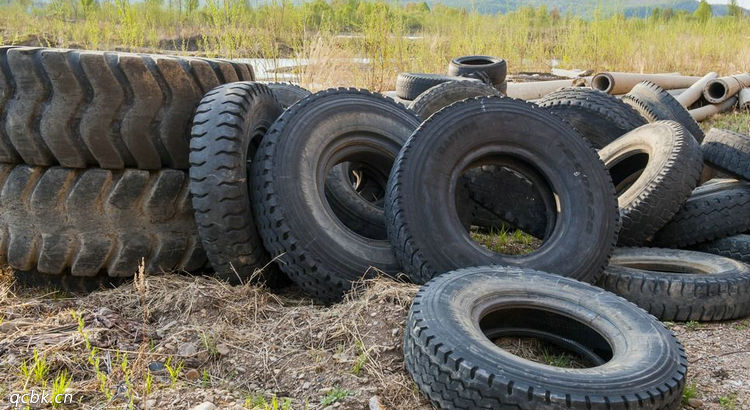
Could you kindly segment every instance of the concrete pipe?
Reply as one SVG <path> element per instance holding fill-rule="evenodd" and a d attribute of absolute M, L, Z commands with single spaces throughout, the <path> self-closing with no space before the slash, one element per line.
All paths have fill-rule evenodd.
<path fill-rule="evenodd" d="M 583 77 L 574 79 L 545 81 L 529 82 L 508 82 L 506 95 L 509 97 L 527 100 L 534 100 L 539 99 L 561 88 L 568 87 L 585 86 L 591 81 L 591 77 Z"/>
<path fill-rule="evenodd" d="M 745 88 L 739 92 L 739 108 L 742 109 L 750 109 L 750 88 Z"/>
<path fill-rule="evenodd" d="M 687 76 L 679 76 L 660 74 L 644 74 L 613 72 L 604 72 L 596 74 L 591 81 L 591 87 L 615 95 L 629 93 L 635 85 L 643 81 L 650 81 L 667 90 L 671 89 L 688 88 L 701 79 L 701 77 Z"/>
<path fill-rule="evenodd" d="M 668 93 L 675 97 L 678 97 L 685 93 L 688 89 L 689 88 L 682 88 L 678 89 L 666 90 Z"/>
<path fill-rule="evenodd" d="M 698 81 L 688 88 L 687 90 L 676 97 L 677 101 L 684 107 L 689 107 L 699 100 L 707 83 L 711 80 L 718 78 L 718 74 L 715 72 L 710 72 L 703 77 Z"/>
<path fill-rule="evenodd" d="M 750 87 L 750 74 L 745 73 L 736 75 L 718 78 L 708 82 L 704 88 L 703 94 L 705 99 L 710 103 L 715 104 L 723 102 L 740 92 L 741 89 Z"/>
<path fill-rule="evenodd" d="M 699 122 L 706 120 L 715 115 L 732 109 L 739 99 L 736 97 L 731 97 L 731 98 L 719 104 L 711 104 L 695 109 L 688 111 L 694 119 Z"/>

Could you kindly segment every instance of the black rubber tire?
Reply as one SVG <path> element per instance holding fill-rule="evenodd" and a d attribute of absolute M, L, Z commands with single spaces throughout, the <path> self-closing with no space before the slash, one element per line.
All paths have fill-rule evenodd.
<path fill-rule="evenodd" d="M 750 312 L 750 266 L 732 259 L 707 253 L 683 250 L 651 248 L 622 248 L 616 250 L 600 282 L 600 286 L 629 300 L 664 321 L 711 321 L 735 319 L 747 316 Z"/>
<path fill-rule="evenodd" d="M 286 109 L 302 99 L 307 97 L 312 94 L 309 90 L 291 83 L 274 82 L 270 83 L 264 83 L 272 92 L 283 109 Z"/>
<path fill-rule="evenodd" d="M 82 170 L 57 167 L 46 168 L 3 164 L 0 168 L 0 263 L 22 271 L 34 270 L 39 272 L 58 275 L 70 273 L 75 276 L 94 276 L 102 272 L 112 276 L 132 276 L 144 258 L 146 273 L 180 270 L 191 271 L 202 269 L 207 262 L 197 233 L 189 198 L 187 176 L 184 171 L 166 169 L 157 171 L 127 169 L 122 171 L 112 171 L 95 168 Z"/>
<path fill-rule="evenodd" d="M 429 89 L 420 95 L 409 105 L 409 109 L 415 112 L 418 116 L 424 120 L 441 109 L 449 105 L 467 98 L 485 96 L 500 96 L 501 94 L 497 89 L 487 84 L 476 81 L 450 81 L 435 86 Z"/>
<path fill-rule="evenodd" d="M 478 265 L 521 265 L 587 281 L 594 281 L 603 270 L 616 241 L 619 215 L 612 182 L 603 164 L 587 141 L 561 119 L 530 103 L 505 97 L 480 97 L 459 102 L 440 111 L 425 121 L 404 146 L 394 164 L 386 194 L 386 215 L 388 234 L 398 259 L 411 280 L 421 284 L 441 273 L 462 267 Z M 554 219 L 549 239 L 533 252 L 522 257 L 497 254 L 474 242 L 457 216 L 455 197 L 456 186 L 465 170 L 481 165 L 497 165 L 503 159 L 507 162 L 522 161 L 551 186 L 560 203 L 558 215 L 548 215 L 548 220 Z M 516 153 L 508 158 L 494 157 L 492 163 L 487 163 L 491 155 L 506 155 Z"/>
<path fill-rule="evenodd" d="M 338 300 L 351 287 L 351 282 L 374 273 L 373 267 L 390 274 L 397 274 L 401 268 L 388 241 L 366 238 L 345 225 L 333 211 L 324 194 L 325 181 L 334 165 L 347 162 L 360 162 L 387 173 L 401 146 L 421 122 L 411 111 L 381 95 L 358 89 L 332 89 L 314 94 L 291 107 L 276 121 L 265 137 L 252 165 L 253 209 L 263 242 L 284 272 L 305 291 L 324 301 Z"/>
<path fill-rule="evenodd" d="M 403 99 L 398 96 L 398 92 L 394 91 L 387 91 L 382 93 L 383 95 L 408 108 L 412 101 Z"/>
<path fill-rule="evenodd" d="M 750 234 L 741 234 L 723 238 L 713 241 L 700 244 L 693 247 L 696 250 L 726 257 L 740 261 L 747 264 L 750 264 Z"/>
<path fill-rule="evenodd" d="M 727 130 L 712 128 L 707 134 L 701 145 L 705 162 L 713 167 L 729 174 L 746 180 L 750 180 L 750 135 L 746 135 Z"/>
<path fill-rule="evenodd" d="M 506 81 L 507 71 L 507 64 L 505 60 L 500 58 L 489 56 L 472 55 L 454 58 L 450 62 L 446 73 L 451 76 L 460 76 L 462 77 L 471 76 L 477 73 L 483 73 L 488 77 L 490 84 L 496 87 L 499 86 Z"/>
<path fill-rule="evenodd" d="M 629 105 L 624 103 L 618 98 L 595 89 L 579 87 L 569 87 L 554 92 L 537 101 L 538 105 L 561 117 L 569 123 L 593 144 L 595 148 L 600 149 L 621 136 L 647 123 L 643 117 Z"/>
<path fill-rule="evenodd" d="M 18 289 L 34 288 L 41 289 L 48 291 L 61 291 L 75 295 L 84 295 L 96 291 L 106 289 L 112 289 L 127 283 L 132 282 L 132 278 L 118 277 L 110 277 L 105 274 L 101 274 L 91 277 L 86 277 L 67 275 L 61 275 L 45 274 L 33 271 L 23 271 L 13 270 L 14 286 Z"/>
<path fill-rule="evenodd" d="M 641 245 L 669 222 L 692 192 L 699 180 L 703 164 L 700 146 L 683 126 L 673 121 L 658 121 L 638 128 L 624 135 L 600 150 L 599 155 L 610 173 L 617 193 L 621 219 L 621 226 L 618 243 L 627 246 Z"/>
<path fill-rule="evenodd" d="M 0 47 L 0 97 L 0 136 L 0 162 L 47 166 L 59 165 L 72 168 L 100 167 L 107 169 L 137 168 L 142 169 L 188 169 L 190 123 L 194 110 L 204 93 L 220 84 L 242 80 L 253 80 L 254 76 L 251 65 L 220 60 L 126 53 L 21 47 Z"/>
<path fill-rule="evenodd" d="M 596 287 L 570 279 L 522 268 L 490 266 L 463 269 L 444 274 L 428 283 L 417 293 L 407 318 L 404 342 L 404 363 L 420 389 L 437 408 L 450 409 L 678 409 L 685 384 L 688 361 L 683 348 L 673 334 L 661 323 L 630 302 Z M 605 363 L 596 367 L 569 369 L 533 362 L 510 353 L 493 343 L 496 338 L 521 336 L 539 339 L 591 358 L 590 362 Z"/>
<path fill-rule="evenodd" d="M 402 73 L 397 76 L 396 87 L 397 96 L 405 100 L 414 100 L 420 95 L 429 89 L 444 82 L 453 81 L 475 81 L 480 82 L 480 80 L 463 77 L 441 75 L 437 74 L 413 73 Z"/>
<path fill-rule="evenodd" d="M 388 175 L 383 174 L 376 169 L 369 168 L 362 164 L 344 163 L 335 166 L 328 175 L 325 184 L 325 192 L 326 198 L 334 213 L 346 226 L 363 236 L 374 239 L 387 240 L 384 211 L 384 196 Z M 355 187 L 351 177 L 351 173 L 358 173 L 363 180 L 360 186 Z"/>
<path fill-rule="evenodd" d="M 704 139 L 704 134 L 699 125 L 686 109 L 670 94 L 658 85 L 648 81 L 645 81 L 638 84 L 627 94 L 623 96 L 622 101 L 636 109 L 647 121 L 652 122 L 663 120 L 671 120 L 679 123 L 687 129 L 699 143 Z"/>
<path fill-rule="evenodd" d="M 275 286 L 274 276 L 278 274 L 274 269 L 266 269 L 270 259 L 262 244 L 253 218 L 248 183 L 248 162 L 252 159 L 266 132 L 283 111 L 270 88 L 263 84 L 250 82 L 238 82 L 219 86 L 206 94 L 198 107 L 194 118 L 190 146 L 190 187 L 197 228 L 208 257 L 218 276 L 231 282 L 241 282 L 255 276 L 260 280 Z"/>
<path fill-rule="evenodd" d="M 679 248 L 714 240 L 749 231 L 750 227 L 750 183 L 727 179 L 720 179 L 711 181 L 696 188 L 671 221 L 656 234 L 654 241 L 656 245 L 664 247 Z"/>

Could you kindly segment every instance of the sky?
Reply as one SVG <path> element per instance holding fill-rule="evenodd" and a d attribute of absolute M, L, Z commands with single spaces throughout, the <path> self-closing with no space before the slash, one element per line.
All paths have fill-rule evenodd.
<path fill-rule="evenodd" d="M 746 8 L 750 8 L 750 0 L 738 0 L 738 4 L 742 7 Z M 708 3 L 713 4 L 728 4 L 730 0 L 708 0 Z"/>

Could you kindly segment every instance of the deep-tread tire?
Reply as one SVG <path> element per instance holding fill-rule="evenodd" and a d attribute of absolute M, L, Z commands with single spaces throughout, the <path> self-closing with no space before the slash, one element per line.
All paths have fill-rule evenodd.
<path fill-rule="evenodd" d="M 750 314 L 750 265 L 725 257 L 701 252 L 671 249 L 647 248 L 620 248 L 615 251 L 605 272 L 599 283 L 601 287 L 625 298 L 643 308 L 663 321 L 710 321 L 734 319 L 744 317 Z"/>
<path fill-rule="evenodd" d="M 59 165 L 72 168 L 99 167 L 109 169 L 137 168 L 142 169 L 188 169 L 190 123 L 195 108 L 204 93 L 222 83 L 254 79 L 251 65 L 219 60 L 125 53 L 22 47 L 0 47 L 0 158 L 0 162 L 47 166 Z"/>
<path fill-rule="evenodd" d="M 329 206 L 324 194 L 325 181 L 331 169 L 339 163 L 358 161 L 389 173 L 392 162 L 404 142 L 421 122 L 410 110 L 381 95 L 358 89 L 330 89 L 310 96 L 286 110 L 268 132 L 252 164 L 253 209 L 264 245 L 276 260 L 282 270 L 304 290 L 324 301 L 338 300 L 351 287 L 351 282 L 374 273 L 373 267 L 390 274 L 399 272 L 400 268 L 389 242 L 364 237 L 345 225 Z"/>
<path fill-rule="evenodd" d="M 673 334 L 661 323 L 638 307 L 620 297 L 593 286 L 570 279 L 522 268 L 490 266 L 462 269 L 441 275 L 421 288 L 413 302 L 407 318 L 404 342 L 404 363 L 420 389 L 439 409 L 633 409 L 678 409 L 684 389 L 688 362 L 684 350 Z M 569 347 L 575 343 L 592 356 L 600 356 L 601 366 L 578 369 L 560 368 L 527 360 L 498 347 L 491 338 L 529 336 Z M 612 350 L 614 354 L 611 359 L 607 357 Z"/>
<path fill-rule="evenodd" d="M 310 91 L 300 86 L 291 83 L 274 82 L 270 83 L 264 83 L 272 92 L 283 109 L 286 109 L 298 101 L 312 94 Z"/>
<path fill-rule="evenodd" d="M 709 165 L 722 171 L 746 180 L 750 180 L 750 135 L 746 135 L 727 130 L 712 128 L 707 134 L 701 145 L 703 153 L 704 159 Z"/>
<path fill-rule="evenodd" d="M 396 86 L 396 90 L 398 97 L 407 100 L 414 100 L 420 95 L 429 89 L 444 82 L 453 81 L 475 81 L 479 82 L 481 80 L 462 77 L 435 74 L 415 73 L 402 73 L 397 76 Z"/>
<path fill-rule="evenodd" d="M 685 107 L 678 102 L 675 97 L 659 86 L 649 81 L 645 81 L 638 84 L 627 94 L 623 96 L 622 101 L 636 109 L 647 121 L 652 122 L 663 120 L 670 120 L 678 122 L 686 128 L 700 144 L 705 135 L 698 124 Z"/>
<path fill-rule="evenodd" d="M 453 104 L 432 116 L 415 131 L 397 157 L 389 179 L 386 195 L 386 215 L 388 234 L 398 259 L 411 279 L 421 284 L 441 273 L 462 267 L 480 265 L 521 265 L 587 281 L 594 281 L 603 270 L 616 241 L 619 215 L 612 182 L 603 164 L 589 143 L 564 121 L 531 103 L 504 97 L 480 97 Z M 457 183 L 464 172 L 493 155 L 508 155 L 514 153 L 507 161 L 521 160 L 541 176 L 557 195 L 560 205 L 549 239 L 532 253 L 520 256 L 499 255 L 474 242 L 458 217 L 455 195 Z"/>
<path fill-rule="evenodd" d="M 750 234 L 741 234 L 723 238 L 713 241 L 700 244 L 693 247 L 693 249 L 734 259 L 750 265 Z"/>
<path fill-rule="evenodd" d="M 540 106 L 559 116 L 568 122 L 593 144 L 595 148 L 600 149 L 621 136 L 647 123 L 641 115 L 629 105 L 624 103 L 618 98 L 598 90 L 580 87 L 572 87 L 559 90 L 547 95 L 536 103 Z"/>
<path fill-rule="evenodd" d="M 186 172 L 177 170 L 148 171 L 131 169 L 113 171 L 95 168 L 81 169 L 31 167 L 26 165 L 15 166 L 4 164 L 0 168 L 0 179 L 2 186 L 0 193 L 0 262 L 18 270 L 39 272 L 58 275 L 68 273 L 77 276 L 92 276 L 105 272 L 110 276 L 132 276 L 144 258 L 146 274 L 177 270 L 194 271 L 206 266 L 206 258 L 197 234 L 190 202 Z"/>
<path fill-rule="evenodd" d="M 729 179 L 716 179 L 696 188 L 671 221 L 656 234 L 654 241 L 657 246 L 680 248 L 745 232 L 750 230 L 750 183 Z"/>
<path fill-rule="evenodd" d="M 420 95 L 409 105 L 409 109 L 415 112 L 418 116 L 424 120 L 441 109 L 449 105 L 467 98 L 485 96 L 500 96 L 501 94 L 497 89 L 487 84 L 476 81 L 450 81 L 435 86 L 429 89 Z"/>
<path fill-rule="evenodd" d="M 477 73 L 483 73 L 488 77 L 489 81 L 493 86 L 497 87 L 506 81 L 507 71 L 507 64 L 505 60 L 500 58 L 489 56 L 472 55 L 459 57 L 452 59 L 448 67 L 447 74 L 451 76 L 459 76 L 463 77 L 475 75 Z"/>
<path fill-rule="evenodd" d="M 599 151 L 599 155 L 610 173 L 617 192 L 621 218 L 621 225 L 618 244 L 631 246 L 642 244 L 670 221 L 697 185 L 703 164 L 700 146 L 683 126 L 673 121 L 658 121 L 638 128 L 622 136 Z"/>
<path fill-rule="evenodd" d="M 270 269 L 263 270 L 269 263 L 270 259 L 262 244 L 253 218 L 248 183 L 248 162 L 252 159 L 266 132 L 283 111 L 270 88 L 260 83 L 238 82 L 219 86 L 206 94 L 198 107 L 194 118 L 190 146 L 190 187 L 197 228 L 208 257 L 218 276 L 232 282 L 243 281 L 263 272 L 259 279 L 274 284 L 274 277 L 277 273 Z"/>

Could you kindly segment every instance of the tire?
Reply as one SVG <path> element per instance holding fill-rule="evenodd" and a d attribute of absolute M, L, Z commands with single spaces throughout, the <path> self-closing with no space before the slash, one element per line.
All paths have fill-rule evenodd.
<path fill-rule="evenodd" d="M 291 107 L 276 121 L 265 137 L 252 165 L 253 208 L 264 244 L 284 272 L 305 291 L 323 301 L 339 300 L 353 282 L 373 273 L 372 267 L 394 275 L 401 270 L 388 241 L 364 237 L 345 225 L 333 211 L 324 194 L 325 182 L 332 168 L 339 163 L 360 162 L 387 174 L 401 146 L 421 122 L 411 111 L 387 98 L 364 90 L 348 89 L 332 89 L 314 94 Z"/>
<path fill-rule="evenodd" d="M 420 389 L 438 409 L 623 409 L 632 408 L 655 409 L 675 409 L 679 407 L 686 380 L 687 358 L 679 342 L 665 326 L 636 306 L 613 294 L 581 282 L 529 269 L 493 266 L 462 269 L 444 274 L 422 287 L 413 302 L 407 318 L 404 342 L 404 357 L 406 368 Z M 556 367 L 523 359 L 493 343 L 501 337 L 531 337 L 576 353 L 586 358 L 591 367 L 573 369 Z"/>
<path fill-rule="evenodd" d="M 693 247 L 696 250 L 722 256 L 740 261 L 747 264 L 750 264 L 750 235 L 746 234 L 741 234 L 739 235 L 731 236 L 713 241 L 700 244 Z"/>
<path fill-rule="evenodd" d="M 706 136 L 701 145 L 705 161 L 711 166 L 729 174 L 746 180 L 750 180 L 750 136 L 726 130 L 712 128 Z"/>
<path fill-rule="evenodd" d="M 750 266 L 732 259 L 706 253 L 682 250 L 651 248 L 623 248 L 616 250 L 600 282 L 601 287 L 625 298 L 643 308 L 663 321 L 711 321 L 735 319 L 747 316 L 750 312 Z"/>
<path fill-rule="evenodd" d="M 273 83 L 264 83 L 272 92 L 283 109 L 286 109 L 300 100 L 312 94 L 311 92 L 304 88 L 291 83 L 271 82 Z"/>
<path fill-rule="evenodd" d="M 0 168 L 0 179 L 2 186 L 0 193 L 0 263 L 10 265 L 12 269 L 58 275 L 91 276 L 103 273 L 113 277 L 133 276 L 143 258 L 146 273 L 181 270 L 190 272 L 202 269 L 206 264 L 206 258 L 198 237 L 188 196 L 187 176 L 183 171 L 173 170 L 148 171 L 130 169 L 115 171 L 91 168 L 85 170 L 56 167 L 47 168 L 3 164 Z"/>
<path fill-rule="evenodd" d="M 55 290 L 78 295 L 84 295 L 99 290 L 115 288 L 127 283 L 132 282 L 132 278 L 118 277 L 110 277 L 105 274 L 101 274 L 91 277 L 45 274 L 33 271 L 13 271 L 14 285 L 20 289 L 34 288 L 48 290 L 46 291 Z"/>
<path fill-rule="evenodd" d="M 659 86 L 648 81 L 645 81 L 638 84 L 627 94 L 623 96 L 622 101 L 636 109 L 647 121 L 652 122 L 663 120 L 671 120 L 679 123 L 687 129 L 699 143 L 703 140 L 704 134 L 696 121 L 684 107 L 670 94 Z"/>
<path fill-rule="evenodd" d="M 408 108 L 412 101 L 403 99 L 398 96 L 398 92 L 394 91 L 387 91 L 382 93 L 383 95 L 404 106 Z"/>
<path fill-rule="evenodd" d="M 259 279 L 273 285 L 276 273 L 271 270 L 262 271 L 269 263 L 270 259 L 261 242 L 252 214 L 248 182 L 248 161 L 252 159 L 266 132 L 283 111 L 270 88 L 260 83 L 238 82 L 220 86 L 206 94 L 198 107 L 194 118 L 190 146 L 190 187 L 197 228 L 208 257 L 218 276 L 231 282 L 245 281 L 263 272 Z"/>
<path fill-rule="evenodd" d="M 624 135 L 600 150 L 599 155 L 611 175 L 618 198 L 621 221 L 618 243 L 622 245 L 638 245 L 642 244 L 670 221 L 697 185 L 703 164 L 700 146 L 684 127 L 674 121 L 659 121 L 638 128 Z"/>
<path fill-rule="evenodd" d="M 429 89 L 420 95 L 409 105 L 409 109 L 415 112 L 420 118 L 425 119 L 446 106 L 467 98 L 485 96 L 497 96 L 501 95 L 497 89 L 487 84 L 475 81 L 450 81 L 435 86 Z"/>
<path fill-rule="evenodd" d="M 606 93 L 594 89 L 579 87 L 572 87 L 559 90 L 547 95 L 537 102 L 538 105 L 561 117 L 568 122 L 599 150 L 619 137 L 647 123 L 641 115 L 629 105 L 617 98 Z"/>
<path fill-rule="evenodd" d="M 188 144 L 190 123 L 194 109 L 205 92 L 222 83 L 254 79 L 251 65 L 218 60 L 139 54 L 23 47 L 0 47 L 0 95 L 5 95 L 0 102 L 0 162 L 47 166 L 59 165 L 71 168 L 101 167 L 107 169 L 137 168 L 154 170 L 163 168 L 188 169 Z"/>
<path fill-rule="evenodd" d="M 325 196 L 333 212 L 346 226 L 362 236 L 374 239 L 383 240 L 387 239 L 383 206 L 384 202 L 384 194 L 388 176 L 363 164 L 345 163 L 334 166 L 328 176 L 325 183 Z M 357 184 L 351 179 L 355 175 L 362 181 Z"/>
<path fill-rule="evenodd" d="M 711 181 L 695 189 L 682 207 L 667 225 L 662 228 L 655 236 L 654 243 L 659 246 L 674 248 L 680 248 L 726 237 L 745 232 L 750 230 L 750 183 L 742 182 L 730 179 L 720 179 Z"/>
<path fill-rule="evenodd" d="M 423 123 L 406 144 L 395 161 L 386 192 L 386 215 L 388 234 L 398 259 L 411 279 L 420 284 L 441 273 L 462 267 L 478 265 L 521 265 L 587 281 L 594 281 L 603 270 L 616 240 L 619 213 L 611 180 L 604 166 L 588 142 L 562 120 L 530 103 L 503 97 L 481 97 L 456 103 L 442 110 Z M 553 227 L 548 240 L 532 253 L 521 256 L 501 255 L 484 248 L 473 241 L 458 219 L 454 195 L 457 183 L 465 170 L 477 165 L 513 166 L 520 163 L 516 170 L 529 169 L 558 196 L 560 211 L 553 215 L 547 215 L 548 225 Z"/>
<path fill-rule="evenodd" d="M 471 55 L 459 57 L 452 59 L 448 67 L 447 74 L 451 76 L 460 76 L 462 77 L 471 76 L 477 73 L 483 73 L 489 78 L 489 83 L 496 87 L 505 82 L 507 74 L 507 64 L 504 59 L 488 56 Z"/>
<path fill-rule="evenodd" d="M 397 76 L 396 88 L 397 96 L 405 100 L 414 100 L 420 95 L 429 89 L 444 82 L 453 81 L 475 81 L 480 82 L 480 80 L 462 77 L 433 74 L 413 73 L 402 73 Z"/>

